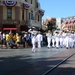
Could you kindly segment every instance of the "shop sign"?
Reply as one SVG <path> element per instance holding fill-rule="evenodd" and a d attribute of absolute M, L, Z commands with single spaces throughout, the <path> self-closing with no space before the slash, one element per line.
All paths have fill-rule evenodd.
<path fill-rule="evenodd" d="M 19 21 L 13 20 L 0 20 L 0 23 L 3 24 L 19 24 Z"/>

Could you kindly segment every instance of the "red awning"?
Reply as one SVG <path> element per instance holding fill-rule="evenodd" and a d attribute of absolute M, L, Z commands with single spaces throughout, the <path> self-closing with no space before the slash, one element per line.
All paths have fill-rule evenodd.
<path fill-rule="evenodd" d="M 3 30 L 17 30 L 17 28 L 3 28 Z"/>

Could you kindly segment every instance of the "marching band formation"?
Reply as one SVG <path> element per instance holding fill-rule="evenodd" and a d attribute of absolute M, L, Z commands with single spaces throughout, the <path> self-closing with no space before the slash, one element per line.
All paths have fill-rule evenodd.
<path fill-rule="evenodd" d="M 62 32 L 57 32 L 53 34 L 49 33 L 51 32 L 49 30 L 47 34 L 46 33 L 47 42 L 47 46 L 48 48 L 52 47 L 52 48 L 56 47 L 57 49 L 60 48 L 66 47 L 67 49 L 70 48 L 74 48 L 75 46 L 75 32 L 71 31 L 73 32 L 66 32 L 68 31 Z M 36 42 L 38 46 L 37 47 L 40 48 L 41 48 L 42 44 L 42 43 L 44 40 L 43 41 L 43 36 L 39 31 L 37 35 L 35 34 L 33 34 L 32 41 L 32 46 L 33 44 L 32 51 L 35 52 L 36 51 Z"/>

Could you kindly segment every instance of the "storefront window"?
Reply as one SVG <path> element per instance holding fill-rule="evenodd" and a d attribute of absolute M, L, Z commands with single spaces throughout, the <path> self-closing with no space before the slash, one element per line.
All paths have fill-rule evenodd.
<path fill-rule="evenodd" d="M 33 13 L 33 11 L 31 11 L 31 19 L 34 20 Z"/>
<path fill-rule="evenodd" d="M 31 0 L 31 4 L 34 2 Z"/>
<path fill-rule="evenodd" d="M 7 8 L 7 18 L 12 18 L 12 8 Z"/>
<path fill-rule="evenodd" d="M 30 11 L 29 13 L 29 20 L 30 18 Z"/>
<path fill-rule="evenodd" d="M 22 20 L 24 20 L 24 10 L 22 10 Z"/>
<path fill-rule="evenodd" d="M 38 22 L 39 20 L 39 14 L 38 16 Z"/>

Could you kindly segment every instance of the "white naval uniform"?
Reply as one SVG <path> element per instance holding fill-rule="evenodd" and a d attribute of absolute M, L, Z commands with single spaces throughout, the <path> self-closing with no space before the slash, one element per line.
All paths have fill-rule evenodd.
<path fill-rule="evenodd" d="M 72 36 L 70 32 L 69 39 L 69 46 L 71 49 L 72 45 Z"/>
<path fill-rule="evenodd" d="M 71 47 L 74 47 L 74 34 L 72 32 L 71 36 L 72 40 L 72 44 Z"/>
<path fill-rule="evenodd" d="M 41 48 L 41 42 L 42 38 L 41 34 L 38 34 L 36 38 L 37 38 L 38 46 L 38 48 Z"/>
<path fill-rule="evenodd" d="M 41 46 L 43 46 L 43 35 L 41 33 Z"/>
<path fill-rule="evenodd" d="M 65 37 L 65 44 L 66 48 L 69 48 L 69 34 L 67 33 Z"/>
<path fill-rule="evenodd" d="M 59 37 L 60 46 L 62 49 L 63 45 L 63 37 L 61 33 Z"/>
<path fill-rule="evenodd" d="M 51 40 L 52 35 L 49 33 L 45 36 L 47 36 L 47 40 L 48 44 L 47 47 L 50 48 Z"/>
<path fill-rule="evenodd" d="M 56 44 L 56 48 L 59 48 L 59 34 L 56 34 L 55 38 Z"/>
<path fill-rule="evenodd" d="M 63 40 L 63 45 L 65 48 L 66 44 L 66 39 L 65 39 L 66 37 L 66 33 L 64 33 L 62 34 Z"/>
<path fill-rule="evenodd" d="M 36 35 L 32 36 L 32 52 L 35 52 L 36 50 L 36 36 L 34 36 Z"/>
<path fill-rule="evenodd" d="M 52 47 L 55 47 L 55 35 L 52 35 Z"/>
<path fill-rule="evenodd" d="M 75 46 L 75 32 L 74 34 L 74 48 Z"/>

